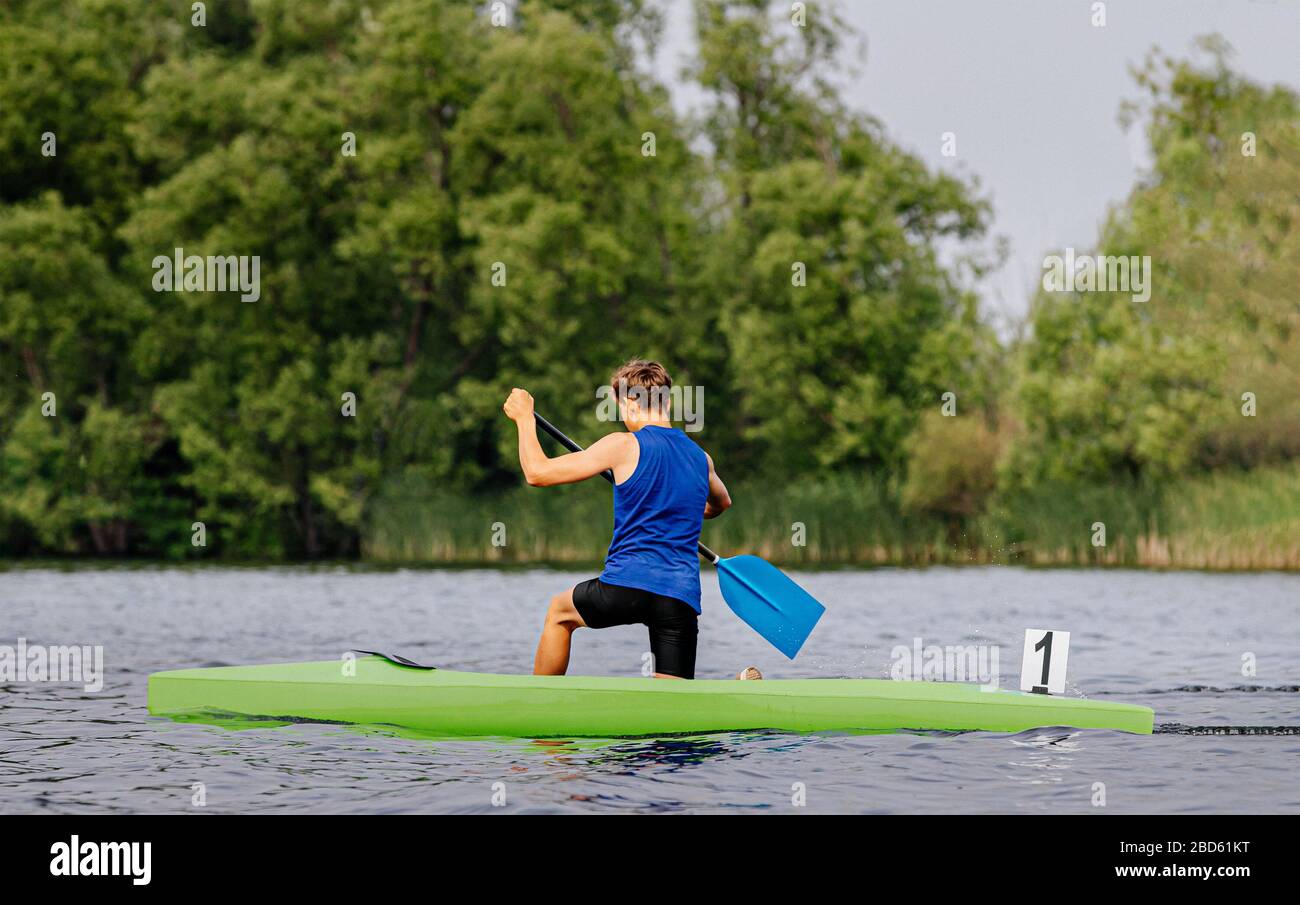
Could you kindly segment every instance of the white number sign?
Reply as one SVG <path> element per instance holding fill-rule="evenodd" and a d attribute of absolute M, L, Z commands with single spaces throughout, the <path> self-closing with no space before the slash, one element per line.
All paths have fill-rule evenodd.
<path fill-rule="evenodd" d="M 1059 694 L 1064 692 L 1065 686 L 1070 632 L 1029 628 L 1025 633 L 1022 663 L 1021 690 L 1045 694 Z"/>

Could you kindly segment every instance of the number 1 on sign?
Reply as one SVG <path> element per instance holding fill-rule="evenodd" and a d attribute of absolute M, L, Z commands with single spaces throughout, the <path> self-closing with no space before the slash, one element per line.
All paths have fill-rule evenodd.
<path fill-rule="evenodd" d="M 1070 632 L 1052 630 L 1030 629 L 1025 632 L 1020 690 L 1044 694 L 1059 694 L 1064 693 Z"/>

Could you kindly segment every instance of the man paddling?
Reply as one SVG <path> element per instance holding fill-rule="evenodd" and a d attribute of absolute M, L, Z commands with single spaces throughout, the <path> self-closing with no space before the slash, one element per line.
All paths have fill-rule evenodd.
<path fill-rule="evenodd" d="M 563 675 L 567 670 L 572 632 L 581 627 L 600 628 L 632 624 L 647 624 L 656 678 L 694 678 L 700 605 L 700 586 L 697 548 L 703 519 L 717 517 L 732 503 L 710 457 L 670 422 L 670 376 L 658 362 L 631 360 L 609 378 L 626 431 L 608 434 L 583 451 L 548 458 L 537 438 L 532 395 L 515 387 L 502 408 L 517 426 L 520 466 L 530 486 L 576 483 L 610 470 L 614 478 L 614 531 L 602 574 L 552 597 L 534 661 L 535 675 Z"/>

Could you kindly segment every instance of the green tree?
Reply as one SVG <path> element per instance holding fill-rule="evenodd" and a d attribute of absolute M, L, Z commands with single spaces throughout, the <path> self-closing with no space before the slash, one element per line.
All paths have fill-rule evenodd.
<path fill-rule="evenodd" d="M 1022 427 L 1004 472 L 1008 484 L 1148 477 L 1158 480 L 1228 461 L 1249 466 L 1300 454 L 1300 308 L 1292 296 L 1300 278 L 1297 231 L 1300 215 L 1300 105 L 1290 90 L 1254 86 L 1226 68 L 1226 47 L 1214 39 L 1202 44 L 1213 56 L 1208 70 L 1153 53 L 1136 77 L 1150 97 L 1148 129 L 1155 165 L 1124 206 L 1113 212 L 1101 235 L 1099 254 L 1111 256 L 1151 256 L 1154 289 L 1150 301 L 1136 304 L 1129 293 L 1042 293 L 1031 312 L 1032 337 L 1021 348 L 1011 410 Z M 1260 414 L 1252 419 L 1241 415 L 1242 392 L 1256 393 Z M 1257 139 L 1257 155 L 1245 154 L 1247 132 Z M 1123 111 L 1130 123 L 1143 112 L 1137 104 Z"/>
<path fill-rule="evenodd" d="M 905 459 L 904 443 L 924 408 L 938 405 L 940 392 L 953 391 L 988 400 L 989 383 L 982 368 L 971 368 L 975 350 L 953 342 L 947 326 L 962 321 L 976 328 L 980 349 L 997 347 L 990 333 L 978 325 L 974 303 L 936 261 L 935 244 L 942 239 L 968 240 L 980 236 L 988 215 L 987 203 L 972 199 L 969 187 L 947 176 L 929 173 L 917 159 L 890 144 L 875 121 L 843 108 L 832 89 L 833 66 L 847 28 L 823 5 L 810 5 L 806 23 L 789 21 L 758 0 L 697 4 L 700 56 L 697 77 L 714 98 L 703 127 L 714 148 L 716 173 L 727 192 L 727 217 L 719 235 L 711 275 L 720 298 L 731 354 L 731 373 L 737 389 L 735 432 L 751 445 L 754 467 L 768 472 L 808 473 L 820 468 L 876 467 L 899 472 Z"/>
<path fill-rule="evenodd" d="M 518 6 L 508 27 L 494 27 L 488 10 L 456 0 L 237 0 L 209 7 L 206 26 L 192 26 L 189 5 L 162 0 L 0 1 L 0 443 L 0 549 L 244 557 L 327 556 L 355 553 L 368 502 L 383 482 L 431 481 L 445 495 L 517 484 L 511 427 L 497 412 L 510 385 L 528 385 L 546 411 L 585 440 L 610 427 L 596 422 L 594 393 L 613 367 L 632 354 L 664 359 L 679 382 L 706 390 L 705 443 L 732 473 L 900 466 L 918 414 L 951 390 L 975 408 L 989 405 L 991 340 L 973 300 L 935 260 L 934 242 L 978 236 L 986 213 L 962 183 L 935 175 L 888 143 L 872 120 L 842 109 L 832 84 L 842 24 L 817 11 L 806 30 L 768 20 L 766 3 L 701 3 L 699 83 L 715 97 L 697 128 L 680 120 L 640 54 L 658 39 L 660 15 L 641 0 L 533 0 Z M 259 257 L 261 298 L 249 305 L 230 292 L 156 290 L 155 259 L 186 254 Z M 207 523 L 209 550 L 190 548 L 190 522 Z M 808 285 L 789 285 L 794 260 L 808 264 Z M 58 156 L 41 155 L 43 132 L 56 134 Z M 57 401 L 57 418 L 40 409 L 47 392 Z"/>

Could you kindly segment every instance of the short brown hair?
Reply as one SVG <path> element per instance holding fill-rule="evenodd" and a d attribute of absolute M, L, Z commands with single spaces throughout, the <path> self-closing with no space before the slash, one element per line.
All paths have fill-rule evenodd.
<path fill-rule="evenodd" d="M 615 370 L 609 380 L 617 400 L 624 399 L 624 390 L 639 388 L 644 389 L 646 397 L 653 401 L 653 407 L 667 410 L 668 392 L 672 385 L 672 380 L 664 367 L 658 362 L 639 359 L 631 359 Z"/>

